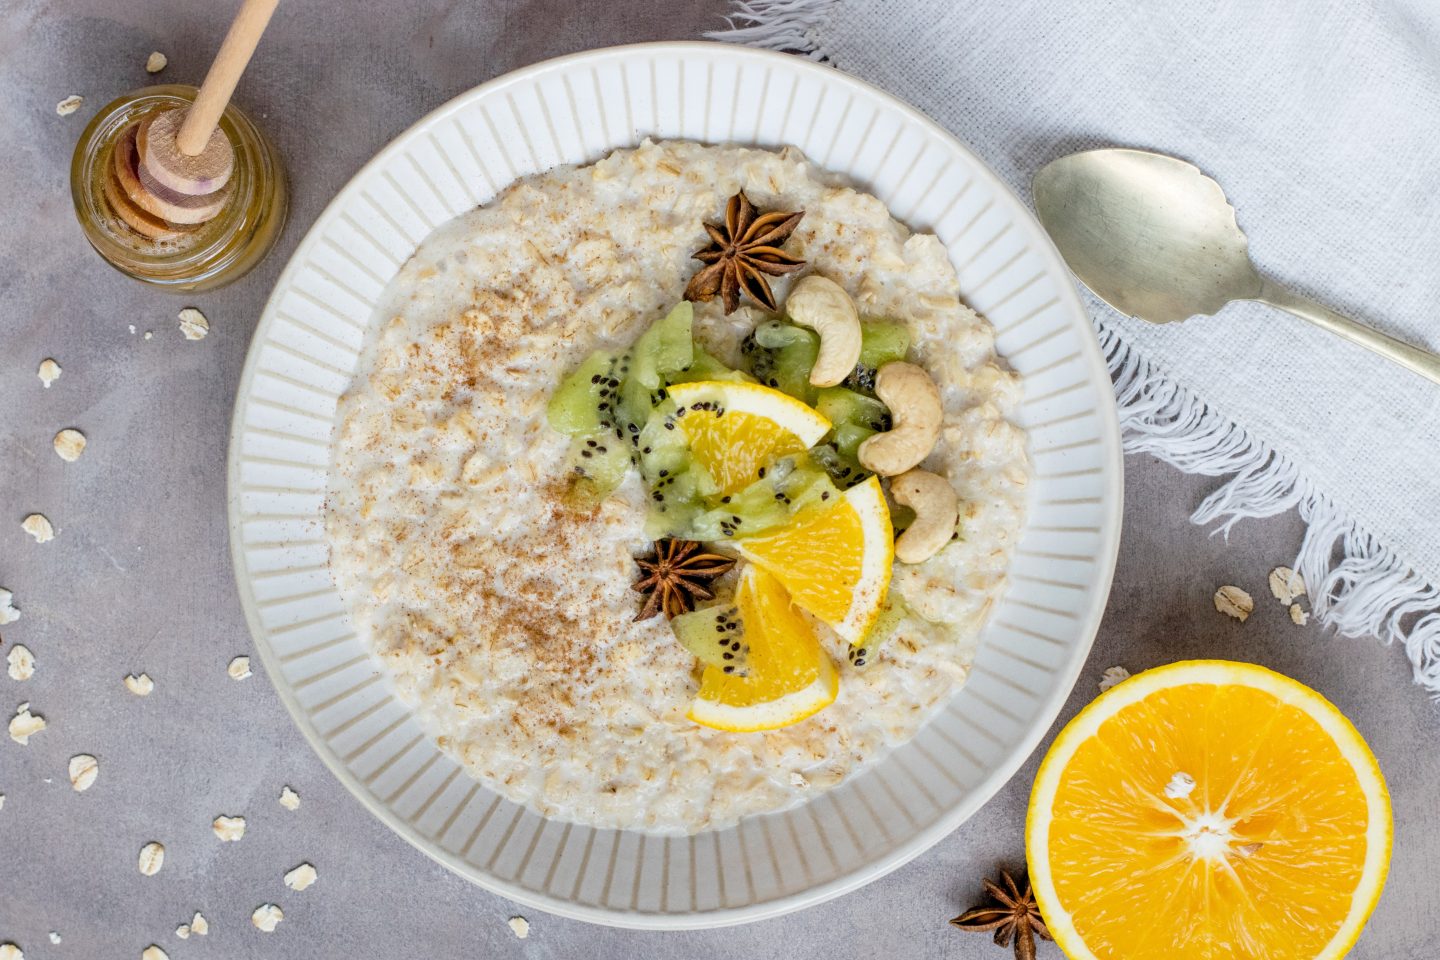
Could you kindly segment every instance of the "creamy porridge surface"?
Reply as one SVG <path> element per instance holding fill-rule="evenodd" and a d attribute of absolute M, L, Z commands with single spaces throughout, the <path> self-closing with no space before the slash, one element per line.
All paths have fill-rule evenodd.
<path fill-rule="evenodd" d="M 960 303 L 956 274 L 935 236 L 908 233 L 879 201 L 817 170 L 797 152 L 649 142 L 582 168 L 564 167 L 517 182 L 493 202 L 436 230 L 393 280 L 355 382 L 342 402 L 326 516 L 333 572 L 356 624 L 430 734 L 476 778 L 546 815 L 599 826 L 695 831 L 786 806 L 830 787 L 914 733 L 935 705 L 965 681 L 980 625 L 1001 591 L 1023 517 L 1028 468 L 1024 433 L 1007 419 L 1020 398 L 1018 380 L 996 360 L 991 326 Z M 951 479 L 962 499 L 962 538 L 919 567 L 896 566 L 894 584 L 913 611 L 872 664 L 856 671 L 834 643 L 842 678 L 838 700 L 815 716 L 781 731 L 735 734 L 699 727 L 684 716 L 697 688 L 694 658 L 674 640 L 663 617 L 635 624 L 634 555 L 644 551 L 645 491 L 635 474 L 593 515 L 568 507 L 560 492 L 568 439 L 546 425 L 545 404 L 561 378 L 597 347 L 623 348 L 678 301 L 706 239 L 701 223 L 722 216 L 726 199 L 742 188 L 759 207 L 807 211 L 788 248 L 850 291 L 865 315 L 905 322 L 913 335 L 912 355 L 941 386 L 946 412 L 941 438 L 925 466 Z M 738 366 L 740 340 L 763 315 L 744 308 L 724 318 L 718 302 L 696 305 L 696 337 L 720 357 Z"/>

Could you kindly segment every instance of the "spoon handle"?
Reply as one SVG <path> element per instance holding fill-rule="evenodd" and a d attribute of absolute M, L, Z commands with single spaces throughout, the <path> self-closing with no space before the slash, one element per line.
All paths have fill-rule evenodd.
<path fill-rule="evenodd" d="M 1309 321 L 1326 330 L 1365 348 L 1440 385 L 1440 356 L 1419 348 L 1350 319 L 1267 278 L 1263 281 L 1260 293 L 1254 299 L 1286 311 Z"/>

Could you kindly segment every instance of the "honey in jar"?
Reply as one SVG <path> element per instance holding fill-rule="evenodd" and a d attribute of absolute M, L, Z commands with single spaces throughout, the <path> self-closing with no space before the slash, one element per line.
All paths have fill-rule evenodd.
<path fill-rule="evenodd" d="M 223 109 L 215 136 L 224 136 L 234 158 L 213 186 L 201 186 L 202 192 L 178 192 L 139 161 L 145 133 L 158 125 L 160 115 L 179 116 L 195 99 L 197 88 L 181 85 L 158 85 L 137 90 L 108 103 L 86 126 L 75 149 L 71 169 L 71 189 L 77 217 L 89 243 L 113 267 L 134 278 L 171 289 L 189 291 L 213 289 L 240 278 L 264 258 L 280 235 L 288 212 L 288 194 L 284 173 L 274 146 L 242 111 L 230 103 Z"/>

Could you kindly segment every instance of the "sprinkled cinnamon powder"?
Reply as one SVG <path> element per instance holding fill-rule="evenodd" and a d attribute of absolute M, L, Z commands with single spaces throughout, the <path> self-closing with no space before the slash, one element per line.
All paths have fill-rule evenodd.
<path fill-rule="evenodd" d="M 583 569 L 592 560 L 584 555 L 573 555 L 567 547 L 595 515 L 577 510 L 564 499 L 564 485 L 551 482 L 542 493 L 545 512 L 531 520 L 532 538 L 527 542 L 533 549 L 527 557 L 518 553 L 501 561 L 497 555 L 491 558 L 499 569 L 499 587 L 481 586 L 451 599 L 461 603 L 468 599 L 477 612 L 475 622 L 493 624 L 490 643 L 504 644 L 522 652 L 530 669 L 526 695 L 515 705 L 514 722 L 527 728 L 557 731 L 572 727 L 577 700 L 583 700 L 596 679 L 598 660 L 596 645 L 586 640 L 615 629 L 615 618 L 599 588 L 581 591 L 579 597 L 557 588 L 557 584 L 584 582 Z M 545 572 L 541 575 L 528 568 L 533 563 Z M 459 544 L 452 547 L 452 558 L 459 553 Z M 497 544 L 496 555 L 504 550 Z"/>

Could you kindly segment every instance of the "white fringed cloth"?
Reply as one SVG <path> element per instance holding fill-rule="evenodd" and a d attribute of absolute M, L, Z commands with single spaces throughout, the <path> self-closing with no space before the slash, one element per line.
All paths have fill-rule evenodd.
<path fill-rule="evenodd" d="M 1026 199 L 1033 172 L 1055 157 L 1100 146 L 1136 146 L 1184 157 L 1219 180 L 1237 210 L 1261 269 L 1350 315 L 1431 350 L 1440 349 L 1440 5 L 1430 0 L 1229 0 L 753 0 L 741 1 L 718 38 L 809 55 L 872 82 L 925 111 L 974 149 Z M 1188 472 L 1228 478 L 1192 518 L 1224 530 L 1239 520 L 1298 508 L 1309 529 L 1294 565 L 1310 586 L 1315 615 L 1344 635 L 1377 637 L 1404 645 L 1418 683 L 1440 694 L 1440 388 L 1285 314 L 1254 304 L 1233 305 L 1217 316 L 1157 328 L 1118 314 L 1086 294 L 1114 378 L 1127 450 L 1149 452 Z"/>

